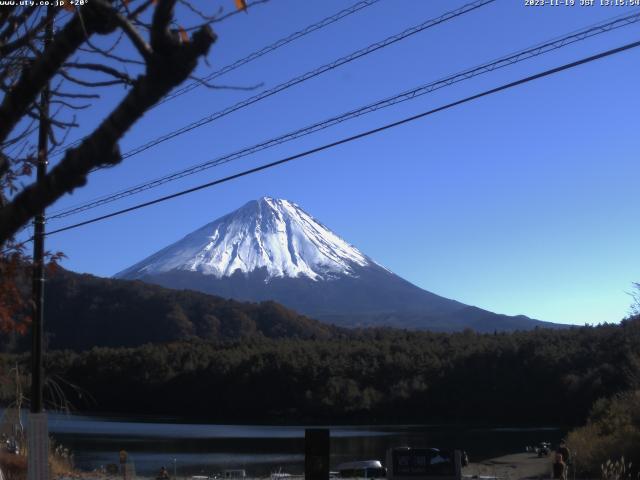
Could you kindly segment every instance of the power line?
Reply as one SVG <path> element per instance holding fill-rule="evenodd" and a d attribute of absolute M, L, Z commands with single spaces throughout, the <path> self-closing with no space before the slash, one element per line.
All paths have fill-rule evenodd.
<path fill-rule="evenodd" d="M 409 28 L 397 34 L 363 48 L 305 73 L 230 106 L 161 136 L 124 153 L 121 159 L 126 159 L 190 131 L 203 126 L 237 111 L 318 76 L 349 63 L 376 51 L 430 28 L 470 12 L 497 0 L 476 0 L 458 8 Z M 99 167 L 91 171 L 99 170 Z"/>
<path fill-rule="evenodd" d="M 348 8 L 342 10 L 335 14 L 325 18 L 285 37 L 280 39 L 269 45 L 210 74 L 202 79 L 204 81 L 210 81 L 257 59 L 275 50 L 309 34 L 315 31 L 323 28 L 376 3 L 381 0 L 365 0 L 360 1 Z M 159 102 L 156 106 L 171 100 L 201 86 L 201 82 L 193 82 L 172 92 Z"/>
<path fill-rule="evenodd" d="M 425 30 L 470 12 L 495 1 L 496 0 L 476 0 L 461 7 L 443 14 L 438 17 L 428 20 L 394 35 L 319 67 L 246 99 L 224 109 L 204 117 L 181 128 L 168 133 L 124 153 L 121 158 L 125 159 L 134 156 L 159 144 L 212 122 L 264 99 L 337 68 L 352 62 L 358 59 Z"/>
<path fill-rule="evenodd" d="M 203 82 L 207 82 L 226 74 L 259 58 L 301 38 L 313 32 L 317 31 L 365 8 L 374 5 L 381 0 L 362 0 L 349 7 L 338 12 L 276 41 L 246 56 L 215 71 L 203 78 L 199 81 L 195 81 L 180 88 L 167 95 L 149 109 L 152 109 L 158 106 L 201 86 Z M 75 141 L 54 150 L 51 155 L 56 156 L 70 148 L 74 147 L 80 144 L 87 137 L 83 137 Z M 236 10 L 227 15 L 236 15 L 239 11 Z"/>
<path fill-rule="evenodd" d="M 220 165 L 316 132 L 357 117 L 413 99 L 451 85 L 549 52 L 588 38 L 640 21 L 640 12 L 633 14 L 619 17 L 575 31 L 563 37 L 559 37 L 460 72 L 455 74 L 347 112 L 243 149 L 138 185 L 79 205 L 53 214 L 48 218 L 52 220 L 59 219 L 104 205 L 115 201 Z"/>
<path fill-rule="evenodd" d="M 494 2 L 496 0 L 477 0 L 445 13 L 438 17 L 429 20 L 354 52 L 274 87 L 201 119 L 164 135 L 124 153 L 121 158 L 126 159 L 152 147 L 225 116 L 233 112 L 257 102 L 328 71 L 392 44 L 414 34 L 469 12 L 487 4 Z M 98 167 L 91 170 L 92 173 L 103 168 Z M 53 216 L 49 218 L 58 218 L 58 216 Z"/>
<path fill-rule="evenodd" d="M 640 41 L 637 41 L 612 49 L 526 77 L 433 109 L 351 136 L 272 162 L 191 188 L 172 194 L 168 195 L 127 208 L 48 232 L 47 235 L 51 235 L 80 227 L 163 202 L 255 173 L 265 170 L 350 142 L 376 134 L 381 132 L 466 103 L 545 77 L 585 64 L 632 49 L 640 46 Z"/>

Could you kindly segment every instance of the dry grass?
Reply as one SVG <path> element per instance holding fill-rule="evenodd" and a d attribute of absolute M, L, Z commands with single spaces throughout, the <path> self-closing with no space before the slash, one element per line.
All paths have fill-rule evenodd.
<path fill-rule="evenodd" d="M 26 478 L 27 462 L 26 456 L 12 454 L 7 452 L 0 452 L 0 464 L 6 480 L 22 480 Z"/>
<path fill-rule="evenodd" d="M 26 455 L 18 455 L 0 451 L 0 466 L 5 476 L 5 480 L 26 480 L 27 476 L 27 459 Z M 61 476 L 75 476 L 75 472 L 73 466 L 71 458 L 65 450 L 59 447 L 52 450 L 49 456 L 49 465 L 51 478 L 57 478 Z"/>
<path fill-rule="evenodd" d="M 610 399 L 597 402 L 586 425 L 571 432 L 568 436 L 568 444 L 573 453 L 577 474 L 581 477 L 596 478 L 601 477 L 609 480 L 636 479 L 640 462 L 640 390 L 620 395 Z"/>
<path fill-rule="evenodd" d="M 640 473 L 634 474 L 632 470 L 632 462 L 627 463 L 623 457 L 616 461 L 607 460 L 601 467 L 602 476 L 601 476 L 602 480 L 631 480 L 640 479 Z"/>

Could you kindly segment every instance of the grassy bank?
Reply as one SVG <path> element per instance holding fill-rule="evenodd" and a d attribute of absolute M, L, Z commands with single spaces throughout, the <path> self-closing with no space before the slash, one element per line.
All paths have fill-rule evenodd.
<path fill-rule="evenodd" d="M 635 390 L 597 401 L 594 406 L 585 425 L 572 431 L 568 436 L 568 440 L 576 458 L 575 462 L 578 475 L 591 478 L 612 477 L 618 480 L 640 478 L 640 419 L 640 390 Z"/>

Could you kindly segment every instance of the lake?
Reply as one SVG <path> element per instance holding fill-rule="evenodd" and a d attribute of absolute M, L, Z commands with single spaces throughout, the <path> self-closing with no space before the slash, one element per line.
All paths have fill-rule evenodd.
<path fill-rule="evenodd" d="M 114 418 L 94 416 L 51 414 L 49 423 L 50 431 L 55 440 L 73 451 L 76 467 L 89 470 L 112 463 L 118 463 L 118 450 L 126 449 L 138 475 L 154 475 L 164 464 L 172 474 L 175 467 L 178 475 L 211 474 L 230 468 L 243 468 L 250 475 L 261 476 L 280 470 L 291 473 L 302 473 L 304 469 L 304 426 L 223 425 L 184 423 L 167 419 Z M 366 426 L 329 426 L 331 434 L 331 467 L 344 461 L 370 459 L 384 460 L 387 448 L 406 445 L 465 449 L 472 461 L 523 451 L 526 445 L 533 445 L 543 441 L 557 442 L 563 436 L 563 430 L 552 427 L 529 428 L 471 427 L 432 425 L 370 425 Z"/>

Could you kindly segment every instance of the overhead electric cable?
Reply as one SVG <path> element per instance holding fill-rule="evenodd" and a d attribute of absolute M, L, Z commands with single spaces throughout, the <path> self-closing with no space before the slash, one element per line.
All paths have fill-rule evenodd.
<path fill-rule="evenodd" d="M 125 159 L 131 157 L 183 134 L 208 124 L 241 109 L 256 103 L 297 85 L 370 54 L 425 30 L 470 12 L 497 0 L 475 0 L 456 9 L 447 12 L 435 18 L 428 20 L 394 35 L 321 66 L 241 101 L 235 104 L 211 114 L 180 128 L 163 135 L 124 153 L 121 158 Z M 92 171 L 101 169 L 97 168 Z"/>
<path fill-rule="evenodd" d="M 632 49 L 640 46 L 640 41 L 637 41 L 615 48 L 523 78 L 433 109 L 354 135 L 272 162 L 194 187 L 161 197 L 110 213 L 48 232 L 47 235 L 51 235 L 80 227 L 163 202 L 255 173 L 262 171 L 344 144 L 379 133 L 384 131 L 434 114 L 502 91 L 582 65 Z"/>
<path fill-rule="evenodd" d="M 48 219 L 53 220 L 67 217 L 159 186 L 170 182 L 249 155 L 316 132 L 346 121 L 432 92 L 438 89 L 529 59 L 591 37 L 640 21 L 640 12 L 620 17 L 575 31 L 565 36 L 554 39 L 457 73 L 362 107 L 305 127 L 223 156 L 187 168 L 109 195 L 103 196 L 76 206 L 53 213 Z"/>
<path fill-rule="evenodd" d="M 175 98 L 189 92 L 203 84 L 230 72 L 309 34 L 328 26 L 365 8 L 374 5 L 381 0 L 361 0 L 351 6 L 336 13 L 278 40 L 266 46 L 211 73 L 198 81 L 192 82 L 168 94 L 151 108 L 152 109 Z M 84 137 L 54 150 L 51 155 L 55 156 L 67 150 L 80 144 L 84 139 Z"/>
<path fill-rule="evenodd" d="M 269 45 L 246 56 L 208 75 L 199 81 L 195 81 L 170 93 L 161 100 L 157 105 L 159 105 L 184 94 L 202 85 L 202 81 L 207 82 L 232 71 L 282 47 L 317 30 L 321 29 L 380 1 L 381 0 L 362 0 L 353 5 L 302 29 L 278 40 Z"/>

